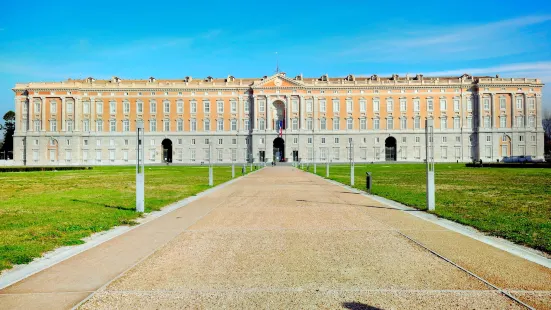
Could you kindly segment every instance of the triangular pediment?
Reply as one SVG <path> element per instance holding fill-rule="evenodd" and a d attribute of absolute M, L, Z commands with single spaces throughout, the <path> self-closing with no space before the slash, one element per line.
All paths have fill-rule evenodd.
<path fill-rule="evenodd" d="M 295 80 L 287 77 L 283 74 L 279 73 L 277 73 L 261 81 L 256 82 L 254 86 L 253 87 L 267 88 L 280 87 L 293 87 L 304 86 L 304 84 L 300 81 Z"/>

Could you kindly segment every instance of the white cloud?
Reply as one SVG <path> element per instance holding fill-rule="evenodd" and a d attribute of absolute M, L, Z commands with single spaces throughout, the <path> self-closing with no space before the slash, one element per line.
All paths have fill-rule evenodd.
<path fill-rule="evenodd" d="M 349 38 L 337 45 L 347 47 L 337 52 L 336 55 L 346 57 L 350 60 L 362 62 L 411 62 L 447 60 L 466 60 L 483 59 L 507 56 L 534 51 L 548 45 L 548 40 L 538 40 L 539 31 L 525 31 L 528 27 L 550 22 L 551 15 L 544 15 L 540 16 L 527 16 L 478 25 L 459 25 L 436 28 L 425 27 L 417 30 L 402 32 L 395 34 L 390 34 L 388 39 L 380 40 L 380 33 L 375 39 L 364 37 Z M 340 38 L 334 41 L 342 41 Z"/>

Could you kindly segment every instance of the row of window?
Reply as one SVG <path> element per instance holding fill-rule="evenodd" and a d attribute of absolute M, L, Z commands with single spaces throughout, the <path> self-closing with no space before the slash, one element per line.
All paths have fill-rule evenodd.
<path fill-rule="evenodd" d="M 346 99 L 346 113 L 352 113 L 354 109 L 354 101 L 351 99 Z M 332 99 L 332 106 L 333 112 L 340 112 L 340 108 L 341 104 L 339 99 Z M 319 99 L 319 112 L 327 112 L 327 101 L 324 99 Z M 179 99 L 176 103 L 176 113 L 184 113 L 184 101 Z M 439 99 L 440 112 L 448 110 L 448 103 L 447 99 Z M 390 112 L 394 111 L 394 99 L 386 99 L 386 111 Z M 426 101 L 426 111 L 434 111 L 434 100 L 429 97 Z M 418 112 L 421 110 L 421 99 L 413 99 L 413 111 Z M 154 99 L 149 102 L 149 113 L 157 113 L 157 103 Z M 305 104 L 306 112 L 313 112 L 313 99 L 306 99 Z M 117 102 L 112 100 L 109 104 L 109 113 L 113 114 L 117 113 Z M 400 111 L 407 112 L 407 99 L 401 98 L 399 101 Z M 203 102 L 203 113 L 211 113 L 211 102 L 207 100 Z M 136 113 L 144 113 L 144 101 L 136 101 Z M 224 113 L 224 101 L 216 101 L 216 113 Z M 373 112 L 380 112 L 380 100 L 377 98 L 373 98 Z M 95 102 L 96 104 L 96 114 L 103 114 L 103 101 L 99 100 Z M 266 100 L 261 99 L 257 100 L 259 112 L 265 112 Z M 299 108 L 299 102 L 296 98 L 291 101 L 291 108 L 292 112 L 298 112 Z M 367 108 L 367 100 L 361 99 L 359 103 L 360 112 L 366 113 Z M 163 113 L 170 113 L 171 107 L 171 101 L 163 101 Z M 453 98 L 453 111 L 460 111 L 460 98 Z M 122 104 L 124 114 L 130 114 L 130 102 L 125 100 Z M 90 102 L 84 100 L 83 105 L 83 114 L 90 114 Z M 230 109 L 231 113 L 237 113 L 237 101 L 231 99 L 230 104 Z M 50 101 L 50 113 L 54 114 L 57 113 L 57 101 Z M 190 101 L 190 113 L 197 113 L 197 101 Z M 516 107 L 518 111 L 523 109 L 523 98 L 516 98 Z M 483 104 L 484 110 L 490 110 L 490 98 L 483 98 Z M 535 98 L 531 97 L 528 100 L 529 110 L 535 110 Z M 66 103 L 66 113 L 73 113 L 73 102 L 71 101 Z M 506 98 L 499 98 L 501 111 L 506 109 Z M 472 111 L 473 107 L 470 97 L 467 101 L 467 111 Z M 35 113 L 39 113 L 41 102 L 35 100 Z M 245 112 L 249 112 L 249 105 L 247 102 L 244 107 Z M 24 103 L 23 108 L 23 113 L 27 113 L 27 107 Z"/>
<path fill-rule="evenodd" d="M 385 127 L 381 128 L 381 121 L 377 118 L 373 119 L 373 130 L 384 129 L 396 129 L 394 118 L 390 117 L 384 119 L 386 122 Z M 162 120 L 162 131 L 169 132 L 174 129 L 171 125 L 171 120 Z M 224 131 L 226 123 L 224 119 L 217 119 L 215 131 Z M 408 129 L 408 118 L 402 116 L 398 121 L 401 130 Z M 341 119 L 337 118 L 333 118 L 332 123 L 332 130 L 341 130 Z M 367 130 L 368 122 L 366 118 L 359 118 L 359 130 Z M 319 119 L 319 130 L 328 130 L 328 123 L 326 118 Z M 176 122 L 175 131 L 181 132 L 184 131 L 184 121 L 179 118 Z M 294 117 L 291 121 L 291 131 L 298 131 L 299 127 L 299 119 Z M 345 130 L 353 130 L 355 119 L 347 117 Z M 116 120 L 108 120 L 109 131 L 114 132 L 118 131 Z M 104 120 L 95 120 L 96 131 L 100 132 L 104 131 Z M 413 118 L 413 129 L 422 129 L 420 116 Z M 58 131 L 58 124 L 57 120 L 49 120 L 49 131 Z M 130 120 L 122 120 L 122 132 L 130 132 Z M 157 120 L 149 120 L 149 132 L 157 132 Z M 524 116 L 517 116 L 515 119 L 515 125 L 520 128 L 524 127 Z M 483 119 L 483 128 L 491 128 L 491 117 L 486 115 Z M 211 131 L 211 120 L 206 118 L 203 122 L 203 131 Z M 235 118 L 229 121 L 231 131 L 238 131 L 238 122 Z M 266 120 L 261 117 L 258 121 L 258 130 L 266 130 Z M 507 116 L 500 116 L 499 128 L 507 128 Z M 448 128 L 448 122 L 449 118 L 443 116 L 440 120 L 440 128 Z M 74 131 L 74 120 L 66 120 L 66 131 Z M 82 130 L 85 132 L 90 131 L 90 119 L 84 119 Z M 191 119 L 189 130 L 193 132 L 198 130 L 196 119 Z M 453 129 L 460 129 L 460 117 L 453 117 Z M 313 125 L 314 121 L 311 117 L 306 120 L 306 130 L 313 130 Z M 534 128 L 536 119 L 533 115 L 528 117 L 528 127 Z M 34 131 L 41 131 L 41 120 L 34 120 Z M 474 128 L 473 117 L 466 117 L 466 123 L 470 128 Z M 250 120 L 243 120 L 243 130 L 248 131 L 250 127 Z M 26 122 L 22 122 L 23 127 L 22 130 L 27 131 Z"/>

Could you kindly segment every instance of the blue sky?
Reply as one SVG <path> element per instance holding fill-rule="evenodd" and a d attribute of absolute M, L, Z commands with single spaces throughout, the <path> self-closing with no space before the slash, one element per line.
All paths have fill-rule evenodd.
<path fill-rule="evenodd" d="M 339 4 L 335 1 L 197 1 L 126 2 L 122 1 L 27 1 L 3 0 L 0 12 L 0 112 L 1 116 L 14 105 L 12 89 L 16 82 L 53 81 L 84 77 L 107 78 L 118 76 L 122 78 L 182 78 L 189 75 L 202 78 L 208 76 L 225 77 L 229 74 L 239 77 L 254 77 L 274 73 L 277 51 L 282 71 L 292 76 L 299 74 L 316 77 L 326 73 L 330 76 L 421 73 L 426 75 L 499 74 L 504 77 L 537 77 L 551 84 L 551 1 L 484 1 L 465 3 L 442 1 L 349 1 Z M 544 105 L 551 110 L 551 85 L 544 90 Z"/>

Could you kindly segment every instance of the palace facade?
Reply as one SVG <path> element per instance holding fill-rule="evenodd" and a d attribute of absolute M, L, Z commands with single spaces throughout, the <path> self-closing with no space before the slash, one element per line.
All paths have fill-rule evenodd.
<path fill-rule="evenodd" d="M 451 77 L 398 76 L 380 77 L 376 75 L 365 77 L 351 75 L 335 78 L 324 75 L 318 78 L 288 77 L 284 72 L 260 78 L 203 78 L 128 80 L 113 77 L 110 81 L 91 78 L 58 82 L 35 82 L 15 85 L 16 130 L 14 137 L 14 160 L 20 165 L 113 165 L 136 164 L 136 123 L 143 120 L 145 131 L 145 164 L 168 162 L 187 164 L 239 162 L 285 160 L 289 161 L 348 162 L 352 155 L 356 162 L 388 161 L 423 161 L 425 157 L 425 119 L 434 119 L 434 159 L 438 162 L 494 161 L 510 155 L 530 155 L 542 159 L 544 145 L 541 115 L 541 91 L 543 85 L 539 79 L 525 78 L 476 77 L 467 74 Z"/>

